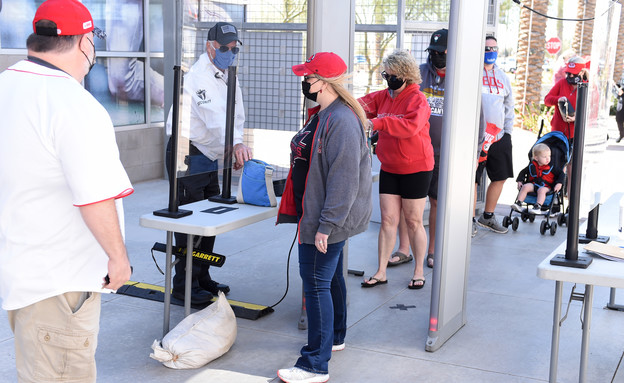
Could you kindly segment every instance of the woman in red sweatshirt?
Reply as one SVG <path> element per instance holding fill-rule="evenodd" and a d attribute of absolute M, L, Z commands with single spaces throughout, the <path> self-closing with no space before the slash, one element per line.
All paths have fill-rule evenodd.
<path fill-rule="evenodd" d="M 566 77 L 557 82 L 545 97 L 544 102 L 545 106 L 555 106 L 555 110 L 551 123 L 551 131 L 562 131 L 568 139 L 570 144 L 571 149 L 573 146 L 575 114 L 570 115 L 562 115 L 559 105 L 560 101 L 563 105 L 564 110 L 576 110 L 576 101 L 578 84 L 585 80 L 589 77 L 588 64 L 586 60 L 578 56 L 574 56 L 569 60 L 565 71 Z M 571 161 L 569 161 L 566 167 L 566 173 L 571 175 Z M 570 183 L 567 183 L 567 195 L 569 195 Z M 572 108 L 568 108 L 566 104 L 570 104 Z"/>
<path fill-rule="evenodd" d="M 544 102 L 545 106 L 557 106 L 551 121 L 551 131 L 562 131 L 571 142 L 574 136 L 574 115 L 570 116 L 562 116 L 558 105 L 559 101 L 568 103 L 572 106 L 571 110 L 576 110 L 576 101 L 578 84 L 583 81 L 583 77 L 587 78 L 588 72 L 586 65 L 586 60 L 580 57 L 576 56 L 570 59 L 565 70 L 566 77 L 557 82 L 545 97 Z"/>
<path fill-rule="evenodd" d="M 376 152 L 381 164 L 379 187 L 381 219 L 378 247 L 379 266 L 376 273 L 362 283 L 362 287 L 372 287 L 387 283 L 386 270 L 391 253 L 395 246 L 397 229 L 402 212 L 406 220 L 410 242 L 416 258 L 414 276 L 407 286 L 411 289 L 421 289 L 425 283 L 423 265 L 427 247 L 427 238 L 423 223 L 423 214 L 434 163 L 434 154 L 429 133 L 429 118 L 431 110 L 425 96 L 419 89 L 421 78 L 418 62 L 406 51 L 398 50 L 382 60 L 384 70 L 381 74 L 388 84 L 387 89 L 369 94 L 359 99 L 369 119 L 368 128 L 378 132 L 378 139 Z"/>

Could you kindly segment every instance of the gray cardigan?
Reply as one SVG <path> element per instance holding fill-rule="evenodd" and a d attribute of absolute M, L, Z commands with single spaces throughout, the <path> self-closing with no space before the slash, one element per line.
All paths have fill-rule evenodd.
<path fill-rule="evenodd" d="M 313 143 L 309 167 L 303 199 L 303 214 L 299 223 L 299 241 L 303 243 L 314 244 L 316 231 L 329 235 L 328 242 L 330 244 L 342 241 L 367 229 L 372 210 L 371 192 L 372 188 L 371 157 L 364 130 L 357 116 L 352 109 L 343 103 L 341 99 L 337 99 L 329 106 L 318 113 L 319 120 Z"/>

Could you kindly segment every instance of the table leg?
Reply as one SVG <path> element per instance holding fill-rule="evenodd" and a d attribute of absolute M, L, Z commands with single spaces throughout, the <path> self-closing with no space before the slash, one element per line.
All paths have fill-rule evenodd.
<path fill-rule="evenodd" d="M 173 232 L 167 230 L 166 239 L 166 256 L 165 279 L 164 306 L 163 334 L 163 338 L 169 331 L 171 294 L 171 290 L 172 258 L 172 252 Z"/>
<path fill-rule="evenodd" d="M 191 298 L 192 280 L 192 266 L 193 258 L 192 260 L 193 248 L 193 235 L 188 233 L 187 238 L 187 252 L 186 261 L 185 284 L 185 299 L 184 303 L 185 317 L 190 315 Z"/>
<path fill-rule="evenodd" d="M 583 325 L 581 355 L 579 377 L 579 383 L 586 383 L 586 374 L 588 359 L 591 324 L 591 319 L 593 299 L 593 285 L 585 285 L 584 302 Z"/>
<path fill-rule="evenodd" d="M 556 383 L 557 375 L 560 332 L 560 326 L 562 295 L 563 281 L 556 281 L 554 306 L 551 351 L 550 366 L 549 383 Z"/>

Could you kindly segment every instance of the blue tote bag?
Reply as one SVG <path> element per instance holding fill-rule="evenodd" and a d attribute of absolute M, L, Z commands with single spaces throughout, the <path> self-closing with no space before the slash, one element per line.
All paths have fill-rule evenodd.
<path fill-rule="evenodd" d="M 277 206 L 277 202 L 273 185 L 272 177 L 274 169 L 266 162 L 254 159 L 245 162 L 242 172 L 238 187 L 237 202 L 242 203 L 260 206 L 273 207 Z"/>

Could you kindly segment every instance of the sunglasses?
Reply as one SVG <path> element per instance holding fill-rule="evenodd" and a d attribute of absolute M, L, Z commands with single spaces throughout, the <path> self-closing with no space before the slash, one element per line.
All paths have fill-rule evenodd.
<path fill-rule="evenodd" d="M 485 46 L 485 52 L 496 52 L 498 51 L 498 47 L 496 46 Z"/>
<path fill-rule="evenodd" d="M 106 39 L 107 36 L 106 32 L 101 29 L 97 27 L 94 27 L 93 31 L 92 31 L 95 37 L 97 37 L 101 39 Z"/>
<path fill-rule="evenodd" d="M 434 50 L 430 50 L 428 51 L 430 55 L 439 56 L 446 56 L 446 53 L 445 52 L 441 52 Z"/>
<path fill-rule="evenodd" d="M 221 45 L 218 49 L 220 52 L 225 53 L 229 51 L 229 50 L 233 51 L 231 52 L 236 55 L 240 50 L 240 48 L 235 46 L 235 47 L 230 48 L 230 47 L 223 45 Z"/>
<path fill-rule="evenodd" d="M 386 71 L 382 71 L 381 74 L 381 75 L 385 80 L 396 81 L 398 78 L 398 76 L 394 75 L 389 75 Z"/>

